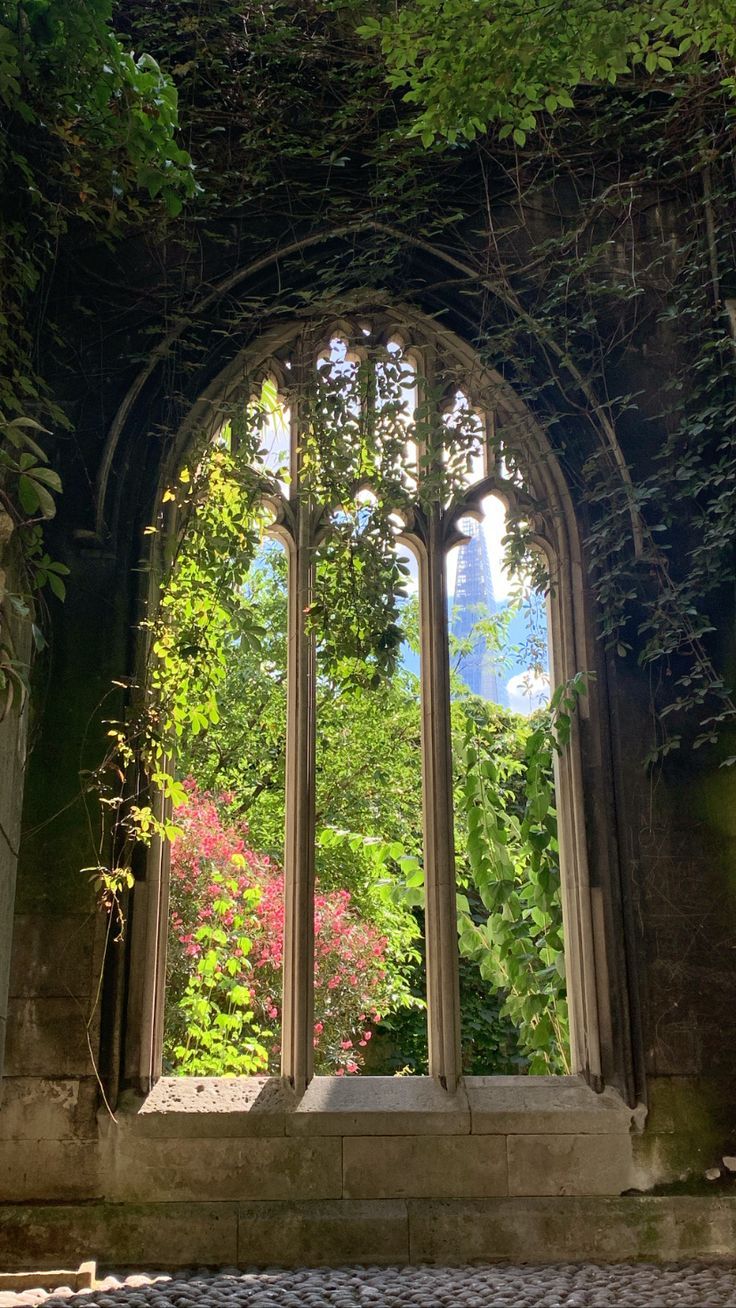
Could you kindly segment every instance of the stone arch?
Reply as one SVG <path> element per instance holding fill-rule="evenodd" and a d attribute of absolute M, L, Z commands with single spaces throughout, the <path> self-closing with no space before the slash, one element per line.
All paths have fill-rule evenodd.
<path fill-rule="evenodd" d="M 531 487 L 545 508 L 536 524 L 538 543 L 552 561 L 556 580 L 550 604 L 554 678 L 559 682 L 583 670 L 594 673 L 593 690 L 574 729 L 571 747 L 559 762 L 558 779 L 562 801 L 560 838 L 566 870 L 563 891 L 574 1066 L 598 1089 L 605 1083 L 617 1085 L 634 1102 L 632 1040 L 628 1008 L 623 926 L 618 896 L 615 834 L 604 814 L 609 802 L 598 792 L 609 784 L 605 759 L 607 748 L 605 664 L 593 635 L 594 620 L 585 575 L 583 551 L 574 499 L 546 433 L 510 385 L 496 372 L 480 366 L 472 347 L 412 305 L 380 304 L 373 298 L 374 311 L 391 315 L 421 341 L 441 346 L 475 377 L 480 390 L 492 390 L 499 420 L 513 425 L 519 441 L 526 445 Z M 152 881 L 136 890 L 147 902 L 134 918 L 133 975 L 141 978 L 129 1026 L 128 1080 L 146 1089 L 155 1077 L 155 1042 L 159 1037 L 157 1013 L 161 1004 L 162 864 L 157 850 Z M 254 371 L 303 325 L 291 318 L 236 354 L 207 383 L 186 412 L 162 463 L 158 498 L 195 436 L 209 429 L 214 434 L 223 403 L 239 393 L 247 363 Z M 513 497 L 515 488 L 490 481 L 478 485 L 478 498 L 492 489 Z M 591 874 L 592 855 L 598 862 Z"/>
<path fill-rule="evenodd" d="M 176 344 L 197 328 L 197 322 L 225 297 L 247 286 L 249 280 L 268 270 L 272 271 L 289 258 L 310 252 L 316 254 L 330 242 L 340 239 L 370 236 L 390 237 L 411 252 L 429 259 L 461 275 L 496 298 L 515 316 L 526 317 L 523 307 L 511 290 L 498 280 L 484 276 L 456 255 L 435 244 L 377 220 L 363 219 L 355 222 L 313 233 L 281 246 L 224 276 L 186 311 L 179 314 L 173 325 L 154 348 L 126 392 L 109 427 L 97 472 L 95 530 L 101 538 L 105 533 L 110 477 L 115 458 L 143 391 L 170 355 Z M 628 491 L 632 488 L 629 470 L 614 427 L 605 406 L 599 403 L 591 387 L 553 336 L 545 333 L 544 344 L 584 400 L 595 442 Z M 633 496 L 628 494 L 633 549 L 638 555 L 642 549 L 643 527 Z M 541 330 L 529 319 L 531 332 Z"/>

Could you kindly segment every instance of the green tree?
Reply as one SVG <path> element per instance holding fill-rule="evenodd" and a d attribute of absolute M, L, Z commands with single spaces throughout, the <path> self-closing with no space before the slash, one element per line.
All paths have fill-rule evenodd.
<path fill-rule="evenodd" d="M 566 725 L 539 712 L 531 721 L 467 695 L 457 674 L 453 718 L 464 1060 L 467 1072 L 510 1071 L 527 1065 L 536 1072 L 567 1069 L 567 1023 L 552 768 L 555 734 Z M 347 888 L 358 910 L 388 937 L 387 957 L 397 973 L 397 1007 L 386 1012 L 368 1066 L 426 1072 L 426 1037 L 421 1006 L 407 1004 L 402 982 L 407 982 L 420 1002 L 424 986 L 421 932 L 423 903 L 422 808 L 419 695 L 417 679 L 400 667 L 373 686 L 321 677 L 318 696 L 317 809 L 317 876 L 322 893 Z M 257 647 L 230 636 L 222 652 L 223 679 L 217 694 L 217 719 L 191 738 L 178 764 L 206 787 L 227 790 L 232 811 L 247 819 L 254 846 L 280 861 L 283 847 L 284 803 L 286 573 L 284 552 L 275 543 L 261 548 L 243 588 L 263 635 Z M 478 617 L 485 636 L 503 643 L 507 622 L 493 623 Z M 406 609 L 406 627 L 417 641 L 416 604 Z M 461 663 L 465 641 L 454 649 Z"/>
<path fill-rule="evenodd" d="M 386 965 L 393 995 L 381 1011 L 394 1058 L 408 1034 L 413 1068 L 424 1071 L 427 1041 L 416 1020 L 422 1006 L 421 931 L 423 912 L 422 800 L 419 689 L 416 679 L 400 666 L 402 627 L 417 646 L 416 603 L 401 598 L 406 572 L 397 554 L 393 507 L 409 494 L 400 474 L 408 435 L 400 392 L 406 379 L 401 360 L 386 359 L 384 352 L 349 371 L 326 366 L 304 394 L 301 495 L 341 507 L 326 518 L 309 612 L 317 648 L 317 877 L 321 894 L 347 893 L 356 912 L 387 940 Z M 259 471 L 261 430 L 277 397 L 264 393 L 192 458 L 163 500 L 174 508 L 178 532 L 158 611 L 151 619 L 151 661 L 140 742 L 152 781 L 176 804 L 182 801 L 182 778 L 228 796 L 234 814 L 246 819 L 256 851 L 281 862 L 285 812 L 286 573 L 283 551 L 261 544 L 265 522 L 259 503 L 270 487 Z M 522 883 L 536 856 L 531 827 L 515 811 L 531 803 L 538 824 L 552 807 L 551 750 L 544 732 L 530 735 L 546 744 L 544 759 L 527 751 L 528 724 L 506 713 L 498 722 L 486 705 L 470 700 L 472 711 L 503 763 L 503 816 L 493 815 L 490 796 L 479 821 L 475 803 L 457 812 L 461 878 L 468 890 L 459 945 L 466 955 L 464 990 L 476 992 L 476 1042 L 485 1043 L 492 1069 L 516 1052 L 511 1000 L 528 995 L 523 973 L 492 971 L 481 943 L 465 921 L 473 907 L 480 925 L 491 911 L 475 857 L 479 830 L 489 842 L 492 822 L 518 832 L 515 875 Z M 434 460 L 418 490 L 431 500 L 461 489 L 473 433 L 454 429 L 447 460 Z M 148 839 L 157 828 L 150 805 L 130 805 L 123 818 L 131 839 Z M 563 1021 L 548 1029 L 531 1020 L 525 1046 L 536 1057 L 553 1040 L 564 1040 Z M 467 704 L 455 708 L 456 788 L 470 783 L 463 772 Z M 478 615 L 485 640 L 502 641 L 505 622 Z M 354 487 L 367 477 L 378 490 L 369 500 L 355 499 Z M 525 757 L 532 786 L 526 798 L 506 782 L 516 777 L 523 793 Z M 369 403 L 376 381 L 389 392 L 385 403 Z M 117 742 L 132 763 L 130 732 L 120 731 Z M 550 919 L 560 913 L 552 884 L 546 899 Z M 530 930 L 513 948 L 535 948 L 536 936 Z M 534 1004 L 539 1005 L 538 968 L 533 966 Z M 444 424 L 432 436 L 447 443 Z"/>
<path fill-rule="evenodd" d="M 732 0 L 642 0 L 634 5 L 613 0 L 502 0 L 498 3 L 470 0 L 410 0 L 383 16 L 369 15 L 359 29 L 364 36 L 379 38 L 391 87 L 405 89 L 404 100 L 420 109 L 411 129 L 428 146 L 438 137 L 472 139 L 495 123 L 501 139 L 510 136 L 521 147 L 542 117 L 573 106 L 573 93 L 581 84 L 614 83 L 628 75 L 665 79 L 677 65 L 696 75 L 707 64 L 719 69 L 729 91 L 734 92 L 733 60 L 736 53 L 736 3 Z"/>

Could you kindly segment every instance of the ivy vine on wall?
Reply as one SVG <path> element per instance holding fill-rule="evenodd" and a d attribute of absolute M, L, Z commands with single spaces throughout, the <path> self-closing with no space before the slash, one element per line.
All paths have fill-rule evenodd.
<path fill-rule="evenodd" d="M 682 746 L 713 746 L 718 762 L 730 765 L 736 713 L 717 616 L 732 599 L 736 538 L 736 354 L 725 300 L 734 294 L 734 63 L 736 23 L 733 0 L 654 0 L 621 9 L 595 0 L 551 1 L 529 17 L 527 4 L 501 0 L 477 24 L 477 0 L 409 1 L 398 8 L 366 0 L 225 0 L 217 5 L 143 0 L 8 0 L 0 6 L 0 92 L 8 127 L 0 145 L 0 267 L 5 289 L 1 332 L 0 545 L 15 541 L 18 582 L 8 586 L 0 673 L 7 702 L 26 675 L 13 647 L 7 604 L 23 619 L 44 585 L 61 598 L 66 567 L 50 558 L 40 530 L 56 507 L 68 419 L 39 362 L 50 347 L 72 372 L 63 323 L 48 314 L 55 272 L 77 257 L 117 259 L 123 236 L 166 272 L 149 286 L 142 349 L 157 340 L 169 374 L 185 380 L 243 334 L 243 311 L 261 330 L 287 316 L 334 314 L 387 295 L 465 320 L 482 363 L 500 370 L 544 426 L 578 502 L 602 638 L 614 657 L 649 671 L 652 735 L 643 752 L 655 763 Z M 145 757 L 148 777 L 177 797 L 165 757 L 171 732 L 206 728 L 213 701 L 191 665 L 192 697 L 155 698 L 133 732 L 111 727 L 125 785 L 109 791 L 109 770 L 98 774 L 104 805 L 124 824 L 118 859 L 97 858 L 112 909 L 130 878 L 130 841 L 150 838 L 158 820 L 129 776 Z M 223 297 L 215 338 L 207 337 L 195 306 L 209 295 L 226 229 L 257 260 L 282 242 L 291 246 L 284 292 Z M 366 632 L 386 631 L 396 577 L 374 567 Z M 340 230 L 344 243 L 304 271 L 298 241 Z M 184 402 L 177 382 L 162 407 L 156 439 L 177 428 Z M 193 633 L 206 615 L 214 651 L 225 578 L 210 612 L 185 615 Z M 197 468 L 170 492 L 196 505 Z M 249 510 L 251 489 L 242 479 L 233 491 L 235 509 Z M 215 565 L 242 564 L 254 544 L 246 532 L 241 551 Z M 153 626 L 151 648 L 168 639 L 167 629 Z M 391 640 L 375 658 L 385 671 Z M 190 325 L 169 342 L 171 322 Z"/>

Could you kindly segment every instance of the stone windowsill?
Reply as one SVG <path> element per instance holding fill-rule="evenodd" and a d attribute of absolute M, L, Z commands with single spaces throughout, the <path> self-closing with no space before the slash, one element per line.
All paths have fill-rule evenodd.
<path fill-rule="evenodd" d="M 641 1110 L 631 1110 L 613 1088 L 596 1095 L 581 1077 L 467 1077 L 454 1095 L 450 1095 L 429 1077 L 315 1077 L 300 1100 L 279 1078 L 162 1078 L 146 1097 L 125 1094 L 117 1113 L 119 1125 L 136 1136 L 167 1138 L 272 1136 L 503 1135 L 622 1135 L 641 1127 Z"/>

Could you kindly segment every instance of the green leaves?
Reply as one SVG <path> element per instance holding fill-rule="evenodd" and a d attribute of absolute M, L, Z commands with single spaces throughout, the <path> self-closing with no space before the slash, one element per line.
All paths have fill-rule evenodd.
<path fill-rule="evenodd" d="M 25 512 L 30 515 L 39 513 L 46 518 L 52 518 L 57 511 L 52 492 L 60 493 L 62 488 L 58 474 L 38 463 L 34 454 L 21 454 L 19 464 L 18 491 L 20 503 Z"/>
<path fill-rule="evenodd" d="M 66 596 L 66 587 L 63 578 L 69 575 L 69 568 L 60 562 L 52 561 L 49 555 L 44 553 L 35 563 L 34 570 L 34 584 L 38 590 L 47 585 L 54 595 L 60 600 L 64 600 Z"/>
<path fill-rule="evenodd" d="M 3 292 L 0 316 L 0 407 L 12 420 L 0 419 L 0 492 L 9 497 L 18 517 L 50 520 L 56 512 L 55 498 L 62 490 L 58 475 L 46 466 L 46 453 L 34 435 L 46 429 L 23 412 L 30 406 L 62 425 L 66 420 L 45 389 L 34 367 L 46 297 L 34 296 L 43 275 L 58 256 L 70 218 L 96 228 L 105 241 L 129 222 L 142 222 L 141 190 L 162 198 L 161 213 L 178 214 L 183 199 L 198 192 L 190 157 L 177 143 L 178 107 L 175 85 L 149 55 L 131 56 L 112 31 L 112 0 L 5 0 L 0 19 L 0 100 L 3 122 L 0 155 L 0 238 Z M 38 543 L 26 530 L 17 537 L 31 577 Z M 37 573 L 60 599 L 65 588 L 57 567 Z M 15 463 L 6 456 L 9 448 L 20 453 Z"/>
<path fill-rule="evenodd" d="M 256 1019 L 251 990 L 242 980 L 243 971 L 251 966 L 246 959 L 252 948 L 252 940 L 244 934 L 237 937 L 238 957 L 233 954 L 233 933 L 243 922 L 243 913 L 251 913 L 261 899 L 260 889 L 254 886 L 241 893 L 237 882 L 213 867 L 209 872 L 210 880 L 220 892 L 208 900 L 211 917 L 192 931 L 193 938 L 201 948 L 186 978 L 176 1004 L 176 1016 L 182 1041 L 166 1051 L 175 1055 L 178 1073 L 186 1075 L 252 1075 L 267 1070 L 269 1051 L 265 1043 L 271 1033 Z"/>
<path fill-rule="evenodd" d="M 518 1027 L 520 1048 L 528 1055 L 530 1072 L 568 1070 L 568 1038 L 557 835 L 552 766 L 554 754 L 565 748 L 569 740 L 572 714 L 587 685 L 587 676 L 580 674 L 556 688 L 548 711 L 536 714 L 531 722 L 519 720 L 511 743 L 491 717 L 485 724 L 476 712 L 465 711 L 463 765 L 456 770 L 455 798 L 464 822 L 459 828 L 458 861 L 461 876 L 475 896 L 475 909 L 466 898 L 457 900 L 460 951 L 476 962 L 483 976 L 507 995 L 502 1011 Z"/>
<path fill-rule="evenodd" d="M 19 530 L 17 534 L 21 549 L 22 572 L 25 576 L 26 594 L 12 597 L 25 608 L 24 616 L 31 616 L 33 605 L 33 593 L 47 586 L 58 599 L 64 600 L 66 591 L 64 579 L 70 570 L 62 563 L 53 561 L 42 549 L 40 529 L 32 524 L 34 519 L 48 520 L 56 514 L 55 496 L 62 492 L 61 480 L 57 472 L 49 467 L 47 455 L 32 433 L 46 434 L 46 430 L 39 422 L 25 415 L 8 420 L 0 415 L 0 494 L 11 511 Z M 43 635 L 34 622 L 34 645 L 38 649 L 43 647 Z"/>
<path fill-rule="evenodd" d="M 705 55 L 722 56 L 726 68 L 736 49 L 736 2 L 726 0 L 644 0 L 640 3 L 613 7 L 601 0 L 554 0 L 531 6 L 524 0 L 500 0 L 491 6 L 475 0 L 410 0 L 382 17 L 365 17 L 357 31 L 366 40 L 380 43 L 390 86 L 404 90 L 404 101 L 420 108 L 410 130 L 428 147 L 439 137 L 452 144 L 458 137 L 473 140 L 480 131 L 496 126 L 500 140 L 510 137 L 521 149 L 544 115 L 573 107 L 573 94 L 579 85 L 599 82 L 614 85 L 620 77 L 642 70 L 649 76 L 670 74 L 676 64 L 691 77 L 699 76 Z M 694 48 L 700 58 L 681 63 Z"/>
<path fill-rule="evenodd" d="M 29 516 L 38 515 L 49 519 L 55 515 L 56 508 L 53 496 L 62 492 L 61 480 L 57 473 L 47 466 L 47 455 L 35 439 L 30 435 L 30 431 L 44 432 L 45 428 L 31 418 L 23 417 L 7 420 L 0 415 L 0 440 L 4 439 L 5 445 L 0 447 L 0 488 L 3 483 L 10 488 L 12 481 L 15 480 L 19 505 L 23 512 Z"/>

